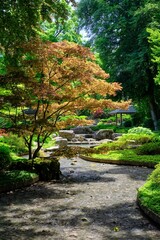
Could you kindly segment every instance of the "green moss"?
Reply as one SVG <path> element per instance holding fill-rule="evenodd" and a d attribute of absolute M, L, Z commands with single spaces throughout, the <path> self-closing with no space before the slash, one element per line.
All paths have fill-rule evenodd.
<path fill-rule="evenodd" d="M 138 155 L 153 155 L 160 154 L 160 143 L 158 142 L 149 142 L 151 143 L 146 143 L 141 146 L 139 146 L 136 150 L 136 151 Z"/>
<path fill-rule="evenodd" d="M 6 187 L 6 191 L 11 190 L 15 188 L 23 186 L 24 183 L 31 182 L 33 179 L 38 177 L 39 176 L 35 173 L 25 171 L 21 171 L 16 170 L 12 171 L 0 172 L 0 191 Z"/>
<path fill-rule="evenodd" d="M 127 141 L 125 142 L 134 141 L 135 143 L 136 144 L 140 144 L 147 143 L 152 141 L 155 135 L 155 134 L 138 133 L 126 133 L 128 134 L 124 134 L 117 140 L 120 141 L 124 141 L 122 142 Z"/>
<path fill-rule="evenodd" d="M 114 150 L 110 151 L 105 154 L 91 154 L 91 157 L 100 159 L 113 160 L 129 161 L 142 162 L 146 163 L 150 162 L 156 164 L 160 163 L 160 155 L 152 156 L 148 155 L 142 156 L 137 155 L 135 151 L 136 150 L 130 149 L 127 149 L 123 150 Z"/>
<path fill-rule="evenodd" d="M 138 193 L 138 197 L 143 205 L 151 210 L 156 213 L 160 215 L 160 164 L 158 164 L 155 169 L 148 178 L 146 182 L 143 186 L 139 188 Z"/>

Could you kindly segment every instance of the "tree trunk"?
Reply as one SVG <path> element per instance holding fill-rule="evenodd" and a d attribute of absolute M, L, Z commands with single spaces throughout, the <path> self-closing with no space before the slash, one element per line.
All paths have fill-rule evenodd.
<path fill-rule="evenodd" d="M 153 123 L 154 127 L 154 130 L 157 131 L 158 129 L 158 122 L 156 114 L 155 106 L 153 105 L 155 105 L 151 100 L 150 98 L 149 103 L 150 107 L 150 111 Z"/>
<path fill-rule="evenodd" d="M 29 144 L 28 148 L 29 152 L 29 159 L 32 159 L 32 144 Z"/>
<path fill-rule="evenodd" d="M 150 68 L 147 69 L 148 81 L 148 95 L 150 110 L 151 115 L 154 127 L 154 130 L 158 130 L 158 116 L 157 118 L 158 112 L 158 105 L 156 104 L 155 95 L 155 88 L 154 75 L 151 70 Z"/>
<path fill-rule="evenodd" d="M 37 157 L 40 150 L 42 146 L 38 146 L 35 150 L 33 154 L 33 159 Z"/>

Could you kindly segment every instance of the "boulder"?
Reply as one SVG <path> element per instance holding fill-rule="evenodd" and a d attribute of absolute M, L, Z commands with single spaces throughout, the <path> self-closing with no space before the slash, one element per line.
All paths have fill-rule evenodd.
<path fill-rule="evenodd" d="M 56 144 L 60 145 L 59 146 L 59 148 L 63 148 L 67 146 L 68 144 L 68 140 L 66 138 L 58 137 L 60 138 L 56 138 Z"/>
<path fill-rule="evenodd" d="M 84 137 L 87 138 L 93 138 L 93 134 L 85 134 Z"/>
<path fill-rule="evenodd" d="M 77 134 L 92 134 L 94 132 L 90 127 L 86 126 L 77 126 L 79 127 L 73 128 L 74 133 Z"/>
<path fill-rule="evenodd" d="M 94 133 L 93 138 L 97 140 L 108 139 L 112 139 L 112 136 L 114 132 L 112 131 L 114 130 L 108 129 L 102 129 Z"/>
<path fill-rule="evenodd" d="M 112 135 L 112 139 L 115 140 L 116 140 L 121 136 L 124 134 L 120 133 L 113 133 Z"/>
<path fill-rule="evenodd" d="M 59 132 L 59 136 L 66 139 L 70 141 L 75 137 L 75 134 L 73 130 L 60 130 Z"/>

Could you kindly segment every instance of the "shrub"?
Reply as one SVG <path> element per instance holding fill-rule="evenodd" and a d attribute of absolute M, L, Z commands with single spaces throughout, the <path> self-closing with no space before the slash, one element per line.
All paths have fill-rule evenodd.
<path fill-rule="evenodd" d="M 126 148 L 126 142 L 124 141 L 117 141 L 113 142 L 103 143 L 98 146 L 94 148 L 97 152 L 105 153 L 112 150 L 122 150 Z"/>
<path fill-rule="evenodd" d="M 103 110 L 103 109 L 99 108 L 93 112 L 93 119 L 102 118 L 106 117 L 105 116 L 105 114 Z"/>
<path fill-rule="evenodd" d="M 133 123 L 132 120 L 128 119 L 130 120 L 126 120 L 123 125 L 125 126 L 123 127 L 132 127 Z"/>
<path fill-rule="evenodd" d="M 59 179 L 60 171 L 60 164 L 58 160 L 57 159 L 53 159 L 49 158 L 48 159 L 42 158 L 36 158 L 34 161 L 34 168 L 36 172 L 39 176 L 39 179 L 44 181 L 48 181 L 54 179 Z"/>
<path fill-rule="evenodd" d="M 145 119 L 143 123 L 143 127 L 146 128 L 154 129 L 154 127 L 153 120 L 150 118 L 146 118 L 148 119 Z"/>
<path fill-rule="evenodd" d="M 32 164 L 32 160 L 20 159 L 13 161 L 10 167 L 10 170 L 19 170 L 34 171 L 39 175 L 39 179 L 43 181 L 48 181 L 54 179 L 59 179 L 60 169 L 60 164 L 58 160 L 53 158 L 35 158 L 33 162 L 33 167 Z"/>
<path fill-rule="evenodd" d="M 151 143 L 142 144 L 144 145 L 140 146 L 136 149 L 136 153 L 139 155 L 151 155 L 160 154 L 160 143 L 149 142 Z"/>
<path fill-rule="evenodd" d="M 10 119 L 2 117 L 0 117 L 0 126 L 5 129 L 7 129 L 11 127 L 12 127 L 12 123 Z"/>
<path fill-rule="evenodd" d="M 129 128 L 128 133 L 137 134 L 145 134 L 152 135 L 153 133 L 150 129 L 142 127 L 135 127 L 130 129 Z"/>
<path fill-rule="evenodd" d="M 25 145 L 24 141 L 22 137 L 18 137 L 17 135 L 11 133 L 7 136 L 5 136 L 0 139 L 0 142 L 5 143 L 10 146 L 10 149 L 11 151 L 17 153 L 15 154 L 19 154 L 26 153 L 28 151 Z"/>
<path fill-rule="evenodd" d="M 138 134 L 134 133 L 126 133 L 128 134 L 123 134 L 119 139 L 118 141 L 125 141 L 129 143 L 130 141 L 134 141 L 136 145 L 137 144 L 141 144 L 149 142 L 151 142 L 154 136 L 154 135 L 155 134 L 151 135 L 140 133 L 141 134 L 136 133 Z"/>
<path fill-rule="evenodd" d="M 9 146 L 2 144 L 0 144 L 0 170 L 4 170 L 10 165 L 11 161 L 10 151 Z"/>
<path fill-rule="evenodd" d="M 22 188 L 20 187 L 28 186 L 32 184 L 39 179 L 37 174 L 36 174 L 32 172 L 22 171 L 15 170 L 13 171 L 6 171 L 0 174 L 0 193 L 3 192 L 5 192 L 13 190 L 17 188 Z"/>
<path fill-rule="evenodd" d="M 160 164 L 159 164 L 155 166 L 157 167 L 156 168 L 151 174 L 148 178 L 146 182 L 143 186 L 138 189 L 138 197 L 140 200 L 141 204 L 159 215 L 160 215 L 160 203 L 159 205 L 160 199 Z"/>

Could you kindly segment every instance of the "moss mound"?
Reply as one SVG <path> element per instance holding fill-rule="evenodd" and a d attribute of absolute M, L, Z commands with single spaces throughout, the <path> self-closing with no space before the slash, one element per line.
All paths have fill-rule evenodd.
<path fill-rule="evenodd" d="M 35 173 L 24 171 L 15 170 L 13 171 L 0 172 L 0 193 L 9 191 L 14 190 L 18 188 L 19 188 L 31 185 L 33 183 L 39 180 L 39 178 L 37 174 Z"/>

